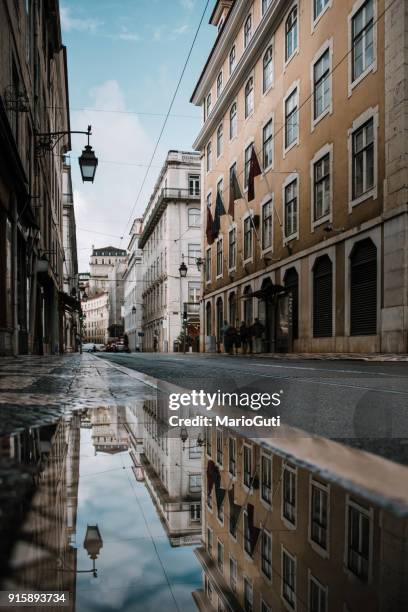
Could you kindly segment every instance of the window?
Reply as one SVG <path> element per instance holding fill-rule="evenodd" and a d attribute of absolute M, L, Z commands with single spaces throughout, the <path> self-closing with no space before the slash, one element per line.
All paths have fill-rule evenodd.
<path fill-rule="evenodd" d="M 235 103 L 231 106 L 230 113 L 230 140 L 234 138 L 237 134 L 237 104 Z"/>
<path fill-rule="evenodd" d="M 230 270 L 235 269 L 236 265 L 236 228 L 234 227 L 229 230 L 228 239 L 228 266 Z"/>
<path fill-rule="evenodd" d="M 270 200 L 262 205 L 262 249 L 265 250 L 272 246 L 272 200 Z"/>
<path fill-rule="evenodd" d="M 207 429 L 206 432 L 206 448 L 207 456 L 211 458 L 212 456 L 212 433 L 210 429 Z"/>
<path fill-rule="evenodd" d="M 212 326 L 211 307 L 211 303 L 207 301 L 206 308 L 206 335 L 211 337 L 212 333 Z"/>
<path fill-rule="evenodd" d="M 311 486 L 310 515 L 310 536 L 312 541 L 322 548 L 326 550 L 328 545 L 327 537 L 328 527 L 328 491 L 326 486 L 312 481 Z"/>
<path fill-rule="evenodd" d="M 347 555 L 347 565 L 349 570 L 365 582 L 368 580 L 369 571 L 370 549 L 370 517 L 368 511 L 350 500 L 347 510 L 348 514 Z"/>
<path fill-rule="evenodd" d="M 247 82 L 245 88 L 245 118 L 247 118 L 253 113 L 254 109 L 254 82 L 252 77 L 250 77 Z"/>
<path fill-rule="evenodd" d="M 189 227 L 200 227 L 201 223 L 201 212 L 199 208 L 189 208 L 188 211 L 188 223 Z"/>
<path fill-rule="evenodd" d="M 271 457 L 262 454 L 261 461 L 261 498 L 270 505 L 272 501 L 272 461 Z"/>
<path fill-rule="evenodd" d="M 332 321 L 333 317 L 332 307 L 333 303 L 332 289 L 333 285 L 332 270 L 332 263 L 330 259 L 326 254 L 316 259 L 313 269 L 313 337 L 331 337 L 333 329 Z"/>
<path fill-rule="evenodd" d="M 262 599 L 261 600 L 261 605 L 260 612 L 272 612 L 272 611 L 269 605 Z"/>
<path fill-rule="evenodd" d="M 262 0 L 262 14 L 263 16 L 271 3 L 271 0 Z"/>
<path fill-rule="evenodd" d="M 298 181 L 295 179 L 284 187 L 285 221 L 285 237 L 289 238 L 297 233 L 298 225 Z"/>
<path fill-rule="evenodd" d="M 314 163 L 313 172 L 314 184 L 313 188 L 314 192 L 314 221 L 317 221 L 329 215 L 330 211 L 330 201 L 331 197 L 330 192 L 331 192 L 330 185 L 330 155 L 329 153 Z"/>
<path fill-rule="evenodd" d="M 210 602 L 214 601 L 213 600 L 213 594 L 214 590 L 211 582 L 208 578 L 207 576 L 205 577 L 206 593 L 207 597 Z"/>
<path fill-rule="evenodd" d="M 329 4 L 330 0 L 314 0 L 314 20 L 316 20 L 321 14 L 328 4 Z"/>
<path fill-rule="evenodd" d="M 221 429 L 217 429 L 216 432 L 216 458 L 217 462 L 221 467 L 223 464 L 223 433 Z"/>
<path fill-rule="evenodd" d="M 190 474 L 189 477 L 189 488 L 190 492 L 200 492 L 201 490 L 201 474 Z"/>
<path fill-rule="evenodd" d="M 248 487 L 250 487 L 252 483 L 252 448 L 244 444 L 243 449 L 243 483 Z"/>
<path fill-rule="evenodd" d="M 297 269 L 293 267 L 287 270 L 284 276 L 284 284 L 287 290 L 291 294 L 292 300 L 292 337 L 294 340 L 298 338 L 299 300 L 299 279 Z"/>
<path fill-rule="evenodd" d="M 244 581 L 244 608 L 245 612 L 253 612 L 253 589 L 251 581 L 247 578 L 245 576 Z"/>
<path fill-rule="evenodd" d="M 198 503 L 190 504 L 190 522 L 193 523 L 197 523 L 201 522 L 201 504 L 199 501 Z"/>
<path fill-rule="evenodd" d="M 294 610 L 295 606 L 296 575 L 296 565 L 295 558 L 290 555 L 285 549 L 282 549 L 282 597 Z"/>
<path fill-rule="evenodd" d="M 191 314 L 199 314 L 199 306 L 201 295 L 201 283 L 198 281 L 188 281 L 188 313 Z"/>
<path fill-rule="evenodd" d="M 282 501 L 283 505 L 282 512 L 284 518 L 294 526 L 296 523 L 296 473 L 295 469 L 287 465 L 283 469 L 283 484 Z"/>
<path fill-rule="evenodd" d="M 231 437 L 229 437 L 228 442 L 228 449 L 229 453 L 228 458 L 228 465 L 229 473 L 233 476 L 237 475 L 236 474 L 236 439 Z"/>
<path fill-rule="evenodd" d="M 229 313 L 229 321 L 231 325 L 235 326 L 237 323 L 237 308 L 236 293 L 232 291 L 229 295 L 228 299 Z"/>
<path fill-rule="evenodd" d="M 310 575 L 309 580 L 309 612 L 327 612 L 327 588 L 323 587 L 317 579 Z"/>
<path fill-rule="evenodd" d="M 230 51 L 229 56 L 229 71 L 230 75 L 231 75 L 235 68 L 236 62 L 236 48 L 234 44 Z"/>
<path fill-rule="evenodd" d="M 211 280 L 211 247 L 206 250 L 205 271 L 205 276 L 206 282 L 212 281 Z"/>
<path fill-rule="evenodd" d="M 248 187 L 249 176 L 250 164 L 251 157 L 253 144 L 252 143 L 247 147 L 246 148 L 244 154 L 244 189 L 246 190 Z"/>
<path fill-rule="evenodd" d="M 251 286 L 247 286 L 244 290 L 244 320 L 247 325 L 251 325 L 253 321 L 253 298 L 251 297 L 252 291 Z M 251 350 L 251 339 L 249 343 L 249 347 Z"/>
<path fill-rule="evenodd" d="M 230 582 L 231 590 L 236 593 L 237 583 L 237 564 L 236 560 L 232 557 L 230 557 L 230 561 L 229 565 L 230 569 Z"/>
<path fill-rule="evenodd" d="M 270 119 L 263 128 L 263 132 L 262 133 L 263 137 L 262 148 L 263 166 L 264 170 L 272 166 L 273 156 L 273 148 L 272 125 L 272 119 Z"/>
<path fill-rule="evenodd" d="M 263 94 L 272 86 L 273 74 L 273 55 L 272 46 L 269 46 L 266 51 L 263 57 Z"/>
<path fill-rule="evenodd" d="M 368 238 L 358 242 L 354 245 L 350 255 L 350 335 L 354 336 L 361 335 L 372 335 L 377 333 L 377 248 L 371 239 Z"/>
<path fill-rule="evenodd" d="M 290 12 L 286 21 L 285 28 L 286 34 L 285 43 L 285 60 L 288 61 L 292 56 L 296 50 L 298 46 L 298 35 L 297 12 L 297 6 L 295 6 Z"/>
<path fill-rule="evenodd" d="M 250 41 L 252 36 L 252 16 L 253 15 L 249 14 L 246 19 L 244 25 L 244 48 L 246 48 Z"/>
<path fill-rule="evenodd" d="M 192 196 L 199 196 L 200 194 L 200 175 L 189 175 L 189 195 Z"/>
<path fill-rule="evenodd" d="M 223 239 L 221 238 L 217 240 L 216 251 L 216 273 L 217 277 L 222 275 L 223 273 Z"/>
<path fill-rule="evenodd" d="M 370 67 L 374 61 L 374 25 L 373 0 L 367 0 L 352 18 L 352 81 L 354 81 L 363 75 Z"/>
<path fill-rule="evenodd" d="M 207 551 L 210 556 L 211 556 L 213 547 L 213 533 L 212 529 L 208 528 L 207 529 Z"/>
<path fill-rule="evenodd" d="M 298 91 L 296 87 L 291 94 L 286 98 L 285 103 L 285 149 L 287 149 L 298 140 Z"/>
<path fill-rule="evenodd" d="M 252 225 L 251 218 L 249 215 L 244 221 L 244 260 L 248 260 L 248 259 L 252 258 Z"/>
<path fill-rule="evenodd" d="M 221 297 L 220 296 L 217 300 L 216 305 L 216 311 L 217 333 L 217 340 L 221 342 L 222 336 L 221 329 L 222 331 L 224 317 L 223 312 L 223 302 Z"/>
<path fill-rule="evenodd" d="M 222 91 L 223 81 L 223 76 L 222 71 L 218 73 L 216 85 L 217 93 L 217 98 L 219 97 Z"/>
<path fill-rule="evenodd" d="M 211 94 L 210 92 L 207 96 L 206 103 L 206 114 L 207 118 L 209 117 L 211 110 Z"/>
<path fill-rule="evenodd" d="M 352 137 L 352 195 L 354 200 L 360 197 L 371 190 L 374 186 L 374 121 L 372 117 L 364 124 L 353 132 Z"/>
<path fill-rule="evenodd" d="M 270 580 L 272 579 L 272 538 L 270 534 L 264 530 L 262 530 L 261 545 L 261 566 L 263 574 Z"/>
<path fill-rule="evenodd" d="M 192 438 L 190 442 L 189 451 L 189 459 L 193 459 L 200 458 L 202 454 L 202 450 L 200 446 L 197 444 L 197 440 L 196 438 Z"/>
<path fill-rule="evenodd" d="M 314 93 L 313 97 L 314 103 L 314 120 L 316 120 L 324 114 L 326 110 L 330 108 L 331 100 L 330 71 L 330 49 L 328 48 L 315 63 L 313 67 L 313 79 Z"/>
<path fill-rule="evenodd" d="M 223 126 L 221 123 L 218 127 L 217 132 L 217 158 L 221 156 L 223 152 Z"/>
<path fill-rule="evenodd" d="M 221 541 L 218 540 L 217 545 L 217 562 L 218 568 L 221 573 L 223 573 L 224 563 L 224 547 Z"/>
<path fill-rule="evenodd" d="M 212 168 L 212 146 L 210 141 L 207 145 L 206 154 L 206 166 L 207 172 L 210 172 Z"/>
<path fill-rule="evenodd" d="M 188 263 L 195 266 L 197 258 L 199 258 L 201 254 L 201 248 L 200 244 L 188 244 Z"/>

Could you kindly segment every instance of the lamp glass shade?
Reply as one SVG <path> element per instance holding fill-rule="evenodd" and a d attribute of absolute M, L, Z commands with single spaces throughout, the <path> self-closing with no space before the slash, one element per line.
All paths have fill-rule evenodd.
<path fill-rule="evenodd" d="M 134 305 L 132 308 L 132 314 L 136 314 L 136 308 Z"/>
<path fill-rule="evenodd" d="M 96 169 L 98 164 L 98 160 L 95 154 L 90 145 L 86 145 L 82 152 L 81 156 L 79 158 L 79 163 L 83 182 L 93 182 L 94 180 Z"/>
<path fill-rule="evenodd" d="M 100 552 L 100 550 L 103 546 L 103 541 L 97 524 L 93 526 L 88 525 L 83 545 L 88 554 L 91 559 L 96 559 Z"/>
<path fill-rule="evenodd" d="M 180 277 L 185 278 L 187 274 L 187 267 L 183 261 L 180 266 L 179 269 Z"/>

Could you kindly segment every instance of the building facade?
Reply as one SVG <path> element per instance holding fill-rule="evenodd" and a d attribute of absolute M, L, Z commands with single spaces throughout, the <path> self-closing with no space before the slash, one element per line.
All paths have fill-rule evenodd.
<path fill-rule="evenodd" d="M 403 135 L 407 124 L 407 106 L 397 92 L 406 89 L 408 17 L 404 0 L 295 0 L 291 2 L 279 0 L 221 0 L 216 3 L 210 22 L 218 28 L 218 35 L 192 96 L 192 103 L 202 106 L 204 122 L 193 147 L 202 153 L 202 215 L 210 208 L 213 215 L 217 191 L 221 192 L 227 214 L 221 216 L 220 229 L 208 239 L 203 231 L 205 270 L 203 274 L 202 347 L 214 345 L 214 337 L 221 341 L 222 321 L 252 323 L 257 316 L 264 325 L 262 351 L 365 352 L 407 352 L 407 246 L 408 228 L 407 205 L 407 145 Z M 236 178 L 232 199 L 230 185 L 233 174 Z"/>
<path fill-rule="evenodd" d="M 49 136 L 50 132 L 70 130 L 67 76 L 66 47 L 62 44 L 58 1 L 54 0 L 37 0 L 22 2 L 7 0 L 0 4 L 0 55 L 2 59 L 0 69 L 0 354 L 46 353 L 62 351 L 64 342 L 62 322 L 65 302 L 59 298 L 63 288 L 63 188 L 62 184 L 64 155 L 70 148 L 69 134 L 54 142 Z"/>
<path fill-rule="evenodd" d="M 63 170 L 63 242 L 64 256 L 63 279 L 63 291 L 60 295 L 60 300 L 62 307 L 62 328 L 63 348 L 64 352 L 73 352 L 77 350 L 77 338 L 80 328 L 79 314 L 80 316 L 80 303 L 78 269 L 75 215 L 70 164 L 68 159 L 65 159 Z"/>
<path fill-rule="evenodd" d="M 143 250 L 143 350 L 165 352 L 187 348 L 196 349 L 198 345 L 199 323 L 200 274 L 196 265 L 201 253 L 200 174 L 200 159 L 197 153 L 171 150 L 168 154 L 143 217 L 143 228 L 137 245 Z M 181 277 L 179 268 L 183 262 L 187 269 L 185 277 Z M 184 343 L 183 334 L 184 327 L 186 331 Z M 184 315 L 184 305 L 186 305 L 186 315 Z"/>
<path fill-rule="evenodd" d="M 109 277 L 110 273 L 114 270 L 115 264 L 126 262 L 126 250 L 110 246 L 99 248 L 93 248 L 90 260 L 89 295 L 100 292 L 109 291 L 111 285 L 111 281 Z"/>
<path fill-rule="evenodd" d="M 124 305 L 124 281 L 123 277 L 126 269 L 126 257 L 123 261 L 116 261 L 112 269 L 109 273 L 109 306 L 110 310 L 109 315 L 109 337 L 112 339 L 116 339 L 123 336 L 124 332 L 124 323 L 123 319 Z"/>
<path fill-rule="evenodd" d="M 84 317 L 82 331 L 82 341 L 86 343 L 105 344 L 108 342 L 109 336 L 110 304 L 109 294 L 107 292 L 96 294 L 80 303 Z"/>
<path fill-rule="evenodd" d="M 142 252 L 138 245 L 138 241 L 141 233 L 142 223 L 143 219 L 137 218 L 133 222 L 130 234 L 130 239 L 128 247 L 128 256 L 126 269 L 123 276 L 124 294 L 124 332 L 128 339 L 128 346 L 131 351 L 141 351 L 143 346 L 142 327 L 143 306 L 142 295 L 143 288 L 142 279 Z"/>

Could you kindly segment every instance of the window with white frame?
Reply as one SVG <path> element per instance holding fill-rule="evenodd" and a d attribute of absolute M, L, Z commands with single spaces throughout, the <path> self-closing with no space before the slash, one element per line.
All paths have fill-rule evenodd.
<path fill-rule="evenodd" d="M 190 522 L 193 523 L 197 523 L 201 522 L 201 502 L 196 503 L 190 504 Z"/>
<path fill-rule="evenodd" d="M 188 263 L 192 265 L 196 265 L 196 261 L 200 256 L 201 252 L 201 248 L 200 244 L 188 244 Z"/>
<path fill-rule="evenodd" d="M 314 576 L 310 575 L 309 578 L 309 612 L 327 612 L 327 587 L 324 587 Z"/>
<path fill-rule="evenodd" d="M 272 501 L 272 458 L 266 455 L 262 455 L 261 460 L 261 499 L 270 505 Z"/>
<path fill-rule="evenodd" d="M 228 236 L 228 266 L 230 270 L 235 269 L 236 265 L 236 227 L 232 227 L 229 231 Z"/>
<path fill-rule="evenodd" d="M 247 82 L 245 88 L 245 118 L 247 118 L 253 113 L 254 109 L 254 82 L 253 77 L 250 77 Z"/>
<path fill-rule="evenodd" d="M 368 580 L 370 559 L 370 516 L 369 511 L 358 504 L 350 500 L 347 506 L 348 520 L 347 547 L 347 566 L 349 570 L 365 583 Z"/>
<path fill-rule="evenodd" d="M 314 208 L 314 221 L 317 221 L 325 217 L 330 214 L 331 187 L 330 162 L 330 153 L 327 153 L 313 164 L 313 186 Z"/>
<path fill-rule="evenodd" d="M 253 15 L 249 14 L 246 19 L 244 25 L 244 47 L 245 49 L 248 45 L 251 39 L 252 35 L 252 16 Z"/>
<path fill-rule="evenodd" d="M 314 22 L 319 17 L 328 4 L 329 4 L 330 0 L 313 0 L 314 5 L 313 12 Z"/>
<path fill-rule="evenodd" d="M 200 195 L 200 175 L 196 174 L 198 175 L 189 175 L 189 195 L 192 196 L 196 196 Z"/>
<path fill-rule="evenodd" d="M 297 13 L 298 11 L 297 6 L 294 6 L 290 12 L 286 20 L 285 27 L 285 60 L 288 61 L 292 56 L 296 50 L 298 46 L 298 17 Z"/>
<path fill-rule="evenodd" d="M 223 464 L 223 434 L 222 429 L 217 428 L 216 433 L 216 460 L 218 464 L 222 466 Z"/>
<path fill-rule="evenodd" d="M 237 475 L 236 474 L 236 439 L 232 437 L 229 437 L 228 442 L 228 452 L 229 450 L 228 459 L 228 467 L 229 473 L 233 476 Z"/>
<path fill-rule="evenodd" d="M 261 541 L 261 568 L 264 575 L 270 580 L 272 579 L 272 538 L 271 534 L 264 530 L 262 530 Z"/>
<path fill-rule="evenodd" d="M 213 532 L 211 528 L 207 528 L 207 551 L 210 556 L 212 555 L 213 545 Z"/>
<path fill-rule="evenodd" d="M 272 119 L 270 119 L 263 128 L 262 133 L 262 149 L 263 169 L 265 170 L 272 166 L 273 158 L 273 140 L 272 127 L 273 129 Z"/>
<path fill-rule="evenodd" d="M 253 591 L 252 582 L 246 577 L 244 577 L 244 608 L 245 612 L 253 612 Z"/>
<path fill-rule="evenodd" d="M 188 226 L 191 227 L 200 227 L 201 223 L 201 212 L 199 208 L 189 208 L 188 211 Z"/>
<path fill-rule="evenodd" d="M 201 490 L 201 475 L 200 473 L 198 474 L 190 474 L 189 477 L 189 488 L 190 492 L 200 492 Z"/>
<path fill-rule="evenodd" d="M 285 237 L 289 238 L 297 233 L 298 225 L 298 181 L 297 178 L 284 187 L 284 201 L 285 223 Z"/>
<path fill-rule="evenodd" d="M 262 205 L 261 213 L 262 219 L 262 249 L 265 250 L 272 246 L 272 200 L 269 200 Z"/>
<path fill-rule="evenodd" d="M 249 216 L 244 219 L 244 226 L 243 237 L 244 247 L 243 252 L 244 260 L 248 260 L 248 259 L 252 258 L 253 253 L 252 252 L 253 248 L 252 243 L 253 243 L 252 239 L 253 235 L 252 231 L 252 223 L 251 216 Z"/>
<path fill-rule="evenodd" d="M 217 562 L 218 570 L 222 573 L 223 573 L 224 567 L 224 547 L 223 543 L 219 540 L 217 542 Z"/>
<path fill-rule="evenodd" d="M 236 62 L 236 48 L 234 44 L 230 51 L 229 56 L 229 74 L 231 75 L 235 68 Z"/>
<path fill-rule="evenodd" d="M 370 118 L 368 121 L 358 128 L 352 134 L 352 194 L 353 200 L 358 198 L 373 189 L 374 185 L 374 119 Z"/>
<path fill-rule="evenodd" d="M 297 141 L 298 137 L 298 132 L 299 128 L 298 121 L 298 91 L 296 87 L 289 95 L 285 100 L 285 149 L 289 148 L 293 143 Z"/>
<path fill-rule="evenodd" d="M 267 49 L 263 57 L 263 94 L 272 86 L 273 78 L 273 49 L 271 44 Z"/>
<path fill-rule="evenodd" d="M 211 141 L 207 144 L 206 153 L 206 166 L 207 172 L 210 172 L 212 168 L 212 145 Z"/>
<path fill-rule="evenodd" d="M 208 599 L 212 604 L 213 601 L 214 589 L 211 582 L 206 575 L 205 579 L 206 595 Z"/>
<path fill-rule="evenodd" d="M 250 163 L 252 152 L 253 143 L 252 143 L 246 147 L 244 154 L 244 189 L 248 189 L 249 173 L 250 167 Z"/>
<path fill-rule="evenodd" d="M 237 134 L 237 104 L 235 103 L 234 102 L 230 109 L 230 140 L 234 138 Z"/>
<path fill-rule="evenodd" d="M 211 110 L 212 99 L 211 98 L 211 93 L 212 92 L 208 93 L 206 100 L 206 114 L 207 118 L 209 117 Z"/>
<path fill-rule="evenodd" d="M 291 608 L 295 609 L 296 597 L 296 563 L 295 558 L 282 548 L 282 596 L 284 600 L 288 603 Z"/>
<path fill-rule="evenodd" d="M 262 0 L 262 16 L 263 16 L 271 3 L 272 0 Z"/>
<path fill-rule="evenodd" d="M 216 249 L 216 273 L 217 277 L 222 275 L 223 271 L 223 240 L 224 239 L 220 238 L 217 240 Z"/>
<path fill-rule="evenodd" d="M 282 512 L 284 518 L 291 524 L 295 525 L 296 521 L 296 470 L 289 465 L 285 465 L 283 469 Z"/>
<path fill-rule="evenodd" d="M 217 158 L 221 156 L 223 152 L 223 125 L 222 123 L 218 126 L 217 133 Z"/>
<path fill-rule="evenodd" d="M 207 283 L 211 280 L 211 247 L 206 250 L 205 270 L 205 277 Z"/>
<path fill-rule="evenodd" d="M 367 0 L 353 16 L 351 21 L 352 33 L 352 81 L 357 80 L 370 68 L 374 61 L 374 5 L 373 0 Z"/>
<path fill-rule="evenodd" d="M 324 114 L 330 108 L 331 102 L 330 70 L 330 50 L 328 47 L 313 66 L 313 85 L 314 89 L 313 94 L 313 112 L 314 120 L 316 120 Z"/>
<path fill-rule="evenodd" d="M 221 95 L 223 83 L 223 76 L 222 71 L 220 71 L 217 77 L 216 86 L 217 94 L 217 98 Z"/>
<path fill-rule="evenodd" d="M 243 483 L 248 487 L 250 487 L 252 483 L 252 447 L 245 445 L 243 447 Z"/>
<path fill-rule="evenodd" d="M 236 593 L 237 585 L 237 562 L 234 557 L 230 557 L 229 563 L 230 575 L 230 586 L 232 591 Z"/>
<path fill-rule="evenodd" d="M 323 549 L 327 551 L 328 543 L 328 491 L 327 486 L 315 481 L 311 481 L 310 502 L 310 536 L 311 540 Z"/>

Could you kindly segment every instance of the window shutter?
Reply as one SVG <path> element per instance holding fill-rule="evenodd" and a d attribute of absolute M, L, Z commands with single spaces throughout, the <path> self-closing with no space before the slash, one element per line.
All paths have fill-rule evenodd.
<path fill-rule="evenodd" d="M 298 274 L 295 268 L 291 268 L 286 272 L 284 280 L 285 286 L 292 294 L 292 335 L 293 339 L 298 339 Z"/>
<path fill-rule="evenodd" d="M 365 239 L 355 245 L 350 256 L 350 335 L 372 335 L 377 333 L 377 249 L 371 239 Z"/>
<path fill-rule="evenodd" d="M 332 308 L 333 304 L 332 289 L 333 284 L 332 273 L 332 262 L 328 256 L 324 255 L 316 260 L 313 270 L 313 333 L 314 337 L 331 337 L 333 332 L 333 323 Z"/>

